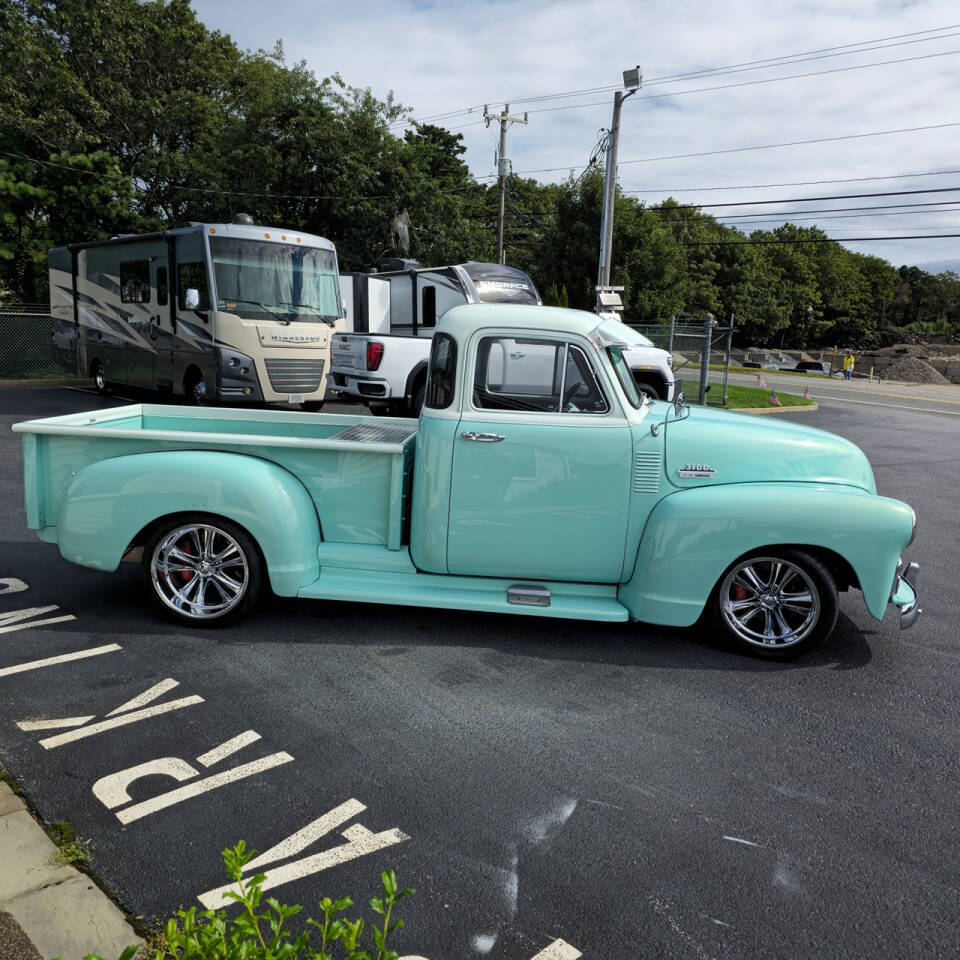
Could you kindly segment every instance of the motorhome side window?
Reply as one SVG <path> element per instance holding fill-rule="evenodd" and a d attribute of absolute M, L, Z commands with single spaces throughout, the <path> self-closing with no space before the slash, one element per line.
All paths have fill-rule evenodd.
<path fill-rule="evenodd" d="M 585 413 L 606 413 L 608 405 L 588 360 L 580 348 L 562 342 L 523 338 L 489 337 L 481 340 L 477 355 L 473 401 L 476 408 L 503 411 Z"/>
<path fill-rule="evenodd" d="M 456 342 L 450 335 L 441 333 L 434 336 L 431 347 L 429 372 L 425 400 L 425 406 L 434 409 L 444 409 L 450 406 L 454 398 L 456 365 Z"/>
<path fill-rule="evenodd" d="M 437 299 L 435 286 L 423 286 L 421 297 L 422 300 L 420 322 L 424 327 L 435 327 L 437 319 Z"/>
<path fill-rule="evenodd" d="M 166 306 L 168 303 L 168 276 L 166 267 L 161 267 L 157 269 L 157 302 L 158 306 Z"/>
<path fill-rule="evenodd" d="M 119 266 L 121 303 L 150 303 L 150 269 L 148 260 L 122 262 Z"/>
<path fill-rule="evenodd" d="M 206 265 L 201 261 L 197 262 L 179 263 L 177 269 L 178 309 L 187 311 L 186 300 L 186 291 L 192 288 L 198 290 L 199 296 L 199 305 L 197 309 L 204 311 L 208 310 L 210 306 L 208 293 Z"/>

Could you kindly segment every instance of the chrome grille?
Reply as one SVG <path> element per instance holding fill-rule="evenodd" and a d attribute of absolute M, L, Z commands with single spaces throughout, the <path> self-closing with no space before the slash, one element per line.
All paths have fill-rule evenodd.
<path fill-rule="evenodd" d="M 325 365 L 323 360 L 293 358 L 289 359 L 267 358 L 265 362 L 271 386 L 277 393 L 310 393 L 317 390 L 321 384 Z"/>
<path fill-rule="evenodd" d="M 639 452 L 635 454 L 634 471 L 632 489 L 634 493 L 658 493 L 659 486 L 661 459 L 661 453 L 657 452 Z"/>
<path fill-rule="evenodd" d="M 404 426 L 386 426 L 358 424 L 331 436 L 329 439 L 333 440 L 350 441 L 362 443 L 401 443 L 416 432 L 416 427 Z"/>

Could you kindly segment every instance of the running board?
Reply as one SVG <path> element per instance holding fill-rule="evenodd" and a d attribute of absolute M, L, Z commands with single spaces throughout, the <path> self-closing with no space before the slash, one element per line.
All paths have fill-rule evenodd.
<path fill-rule="evenodd" d="M 628 611 L 617 599 L 617 586 L 551 582 L 547 584 L 530 584 L 500 579 L 426 574 L 327 566 L 321 569 L 320 579 L 300 590 L 298 596 L 305 598 L 466 610 L 612 622 L 628 621 Z"/>

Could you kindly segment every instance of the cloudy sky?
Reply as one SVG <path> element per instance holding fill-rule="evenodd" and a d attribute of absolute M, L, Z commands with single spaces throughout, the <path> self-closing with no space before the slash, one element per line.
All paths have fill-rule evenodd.
<path fill-rule="evenodd" d="M 529 113 L 529 125 L 510 128 L 507 153 L 516 171 L 552 181 L 583 169 L 603 127 L 609 126 L 613 93 L 624 69 L 640 63 L 645 87 L 624 105 L 619 172 L 621 187 L 651 202 L 672 194 L 683 202 L 720 203 L 960 187 L 960 8 L 954 0 L 729 0 L 725 3 L 599 0 L 489 0 L 483 3 L 365 0 L 350 4 L 295 0 L 267 5 L 260 0 L 194 0 L 194 7 L 207 26 L 228 32 L 241 47 L 255 49 L 283 41 L 288 61 L 304 59 L 319 77 L 338 71 L 350 85 L 369 87 L 380 97 L 390 91 L 420 119 L 448 113 L 441 123 L 463 134 L 471 170 L 480 177 L 493 171 L 497 130 L 481 121 L 483 106 Z M 711 209 L 741 224 L 752 213 L 763 227 L 787 211 L 795 222 L 817 223 L 835 237 L 960 233 L 960 190 L 956 192 Z M 960 238 L 848 244 L 900 264 L 960 261 Z M 813 210 L 926 203 L 924 207 L 818 213 Z M 831 138 L 940 125 L 936 128 L 842 140 Z M 824 142 L 745 150 L 814 139 Z M 811 184 L 802 182 L 854 179 L 858 182 Z M 949 171 L 955 175 L 902 176 Z"/>

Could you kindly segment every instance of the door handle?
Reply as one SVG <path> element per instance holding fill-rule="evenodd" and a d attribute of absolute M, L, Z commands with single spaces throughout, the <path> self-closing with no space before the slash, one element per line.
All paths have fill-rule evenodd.
<path fill-rule="evenodd" d="M 465 431 L 461 433 L 462 438 L 469 441 L 493 443 L 502 441 L 506 438 L 502 435 L 491 433 L 482 433 L 470 431 Z"/>

